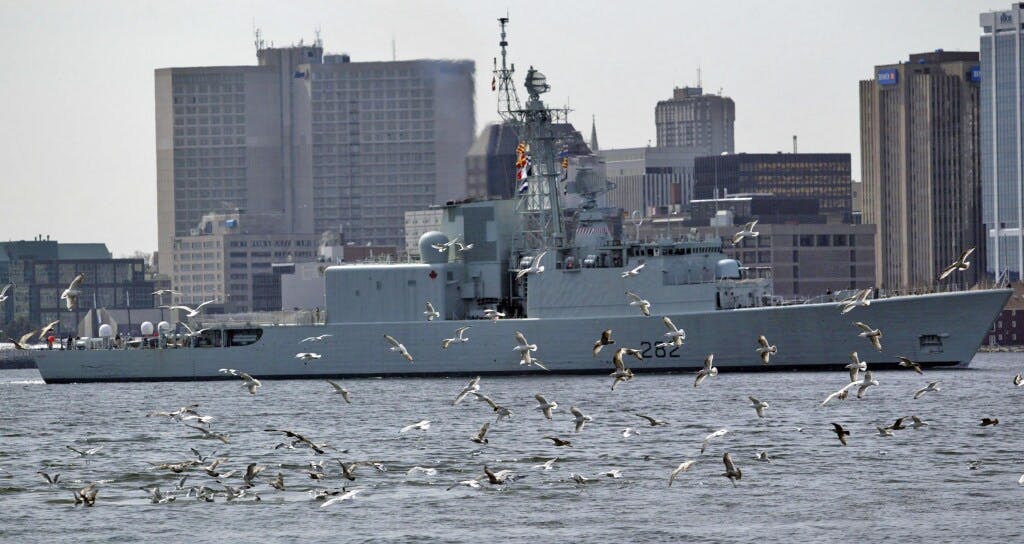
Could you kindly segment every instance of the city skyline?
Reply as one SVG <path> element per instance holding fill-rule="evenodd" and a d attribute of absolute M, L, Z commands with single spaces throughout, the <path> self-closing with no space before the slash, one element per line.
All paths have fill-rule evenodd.
<path fill-rule="evenodd" d="M 0 87 L 0 106 L 7 134 L 1 147 L 6 193 L 24 203 L 0 215 L 2 239 L 29 239 L 41 233 L 66 241 L 103 241 L 116 256 L 157 249 L 153 69 L 175 66 L 251 65 L 254 61 L 253 22 L 276 47 L 314 40 L 317 26 L 330 52 L 350 54 L 354 62 L 391 60 L 393 47 L 398 60 L 467 58 L 476 61 L 476 132 L 497 118 L 490 86 L 491 59 L 497 52 L 497 17 L 505 15 L 505 7 L 454 1 L 420 5 L 408 2 L 301 3 L 302 9 L 262 2 L 225 4 L 96 2 L 85 5 L 48 2 L 0 5 L 4 68 L 9 84 Z M 553 89 L 546 99 L 575 109 L 570 118 L 584 132 L 595 115 L 603 148 L 641 147 L 655 141 L 654 107 L 677 87 L 696 84 L 698 67 L 707 92 L 721 92 L 736 101 L 736 152 L 790 151 L 792 134 L 798 135 L 800 152 L 852 153 L 855 179 L 860 177 L 857 82 L 869 78 L 875 65 L 905 61 L 909 54 L 934 50 L 977 51 L 979 46 L 978 13 L 1005 8 L 1005 2 L 929 2 L 834 5 L 805 2 L 704 4 L 700 3 L 642 4 L 646 8 L 619 14 L 611 2 L 572 3 L 550 7 L 537 1 L 508 4 L 510 52 L 520 81 L 531 64 L 547 75 Z"/>

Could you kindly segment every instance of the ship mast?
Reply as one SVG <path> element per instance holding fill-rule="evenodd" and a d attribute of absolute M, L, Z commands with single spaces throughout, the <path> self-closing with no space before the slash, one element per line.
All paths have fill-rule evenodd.
<path fill-rule="evenodd" d="M 516 68 L 507 61 L 507 38 L 506 28 L 508 17 L 498 18 L 501 34 L 501 62 L 500 69 L 495 58 L 494 76 L 498 98 L 498 112 L 502 119 L 513 126 L 521 141 L 526 143 L 530 166 L 526 180 L 515 180 L 515 191 L 518 196 L 516 209 L 521 221 L 522 247 L 523 251 L 537 251 L 547 249 L 558 249 L 564 247 L 565 239 L 558 185 L 561 171 L 556 148 L 559 142 L 552 123 L 564 123 L 568 109 L 549 109 L 540 99 L 540 95 L 550 90 L 545 76 L 531 66 L 527 73 L 524 85 L 528 94 L 526 105 L 521 106 L 512 77 Z"/>

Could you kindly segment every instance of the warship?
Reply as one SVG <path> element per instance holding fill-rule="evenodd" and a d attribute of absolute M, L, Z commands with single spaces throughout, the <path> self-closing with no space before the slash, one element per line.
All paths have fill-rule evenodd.
<path fill-rule="evenodd" d="M 629 234 L 622 210 L 599 206 L 600 196 L 613 186 L 583 158 L 570 161 L 564 156 L 566 111 L 547 107 L 540 96 L 550 90 L 545 77 L 531 66 L 525 76 L 526 103 L 520 103 L 507 57 L 506 18 L 501 18 L 500 64 L 496 57 L 494 83 L 503 120 L 514 126 L 520 138 L 514 199 L 452 202 L 442 206 L 442 227 L 419 238 L 420 262 L 334 265 L 324 269 L 324 322 L 310 325 L 227 324 L 171 330 L 163 327 L 125 349 L 112 349 L 108 338 L 85 342 L 89 349 L 47 350 L 36 353 L 37 368 L 46 383 L 235 379 L 239 371 L 261 379 L 574 373 L 611 373 L 618 348 L 632 348 L 623 363 L 636 372 L 698 370 L 710 354 L 720 371 L 843 368 L 854 351 L 873 368 L 895 366 L 903 356 L 924 367 L 967 367 L 991 324 L 1013 291 L 1006 289 L 985 289 L 877 298 L 864 289 L 856 303 L 843 303 L 836 297 L 789 305 L 773 294 L 771 269 L 744 266 L 724 253 L 722 238 L 688 232 L 650 242 Z M 858 330 L 858 321 L 880 332 L 880 351 Z M 770 357 L 763 357 L 762 342 L 775 348 Z"/>

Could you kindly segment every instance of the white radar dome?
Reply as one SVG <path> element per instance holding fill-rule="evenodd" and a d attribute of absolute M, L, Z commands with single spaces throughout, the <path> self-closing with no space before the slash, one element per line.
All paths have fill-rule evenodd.
<path fill-rule="evenodd" d="M 140 324 L 140 328 L 142 335 L 147 336 L 152 335 L 154 331 L 154 326 L 150 321 L 146 321 Z"/>
<path fill-rule="evenodd" d="M 157 330 L 163 333 L 165 333 L 171 330 L 171 326 L 168 322 L 164 321 L 160 321 L 157 326 Z"/>
<path fill-rule="evenodd" d="M 102 338 L 109 338 L 113 336 L 113 331 L 112 327 L 108 324 L 102 324 L 99 328 L 99 336 Z"/>

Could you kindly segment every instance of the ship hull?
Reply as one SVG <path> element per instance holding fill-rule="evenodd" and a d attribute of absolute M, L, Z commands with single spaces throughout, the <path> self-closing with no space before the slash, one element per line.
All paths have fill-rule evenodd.
<path fill-rule="evenodd" d="M 393 376 L 448 376 L 546 373 L 541 368 L 520 365 L 514 334 L 518 330 L 539 348 L 532 354 L 554 373 L 611 373 L 611 357 L 617 347 L 633 347 L 645 354 L 644 360 L 625 359 L 634 372 L 697 370 L 710 352 L 719 371 L 843 368 L 853 350 L 873 368 L 896 365 L 896 356 L 906 356 L 925 367 L 966 367 L 974 356 L 992 322 L 1012 292 L 1008 290 L 983 290 L 881 299 L 842 315 L 835 303 L 700 312 L 669 316 L 688 335 L 683 347 L 657 348 L 667 330 L 658 316 L 564 318 L 337 324 L 314 326 L 264 326 L 261 340 L 249 346 L 214 348 L 43 351 L 37 355 L 37 368 L 46 383 L 205 380 L 231 378 L 218 371 L 223 368 L 237 368 L 261 379 L 329 378 Z M 881 330 L 883 352 L 876 351 L 868 340 L 858 336 L 857 320 Z M 761 334 L 779 349 L 768 365 L 763 365 L 755 349 Z M 388 349 L 385 333 L 401 341 L 415 359 L 411 363 Z M 442 350 L 441 340 L 454 336 L 455 328 L 469 326 L 468 341 Z M 603 330 L 612 328 L 615 344 L 604 347 L 597 357 L 592 355 L 592 346 Z M 322 359 L 305 361 L 294 358 L 297 352 L 321 353 Z M 321 342 L 299 342 L 305 337 L 331 334 Z"/>

